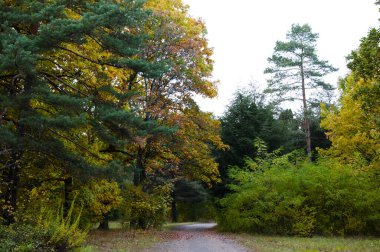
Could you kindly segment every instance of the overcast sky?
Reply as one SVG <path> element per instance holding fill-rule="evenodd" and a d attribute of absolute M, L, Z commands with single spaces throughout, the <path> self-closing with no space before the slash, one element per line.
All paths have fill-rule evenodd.
<path fill-rule="evenodd" d="M 234 92 L 241 87 L 247 86 L 249 82 L 255 81 L 264 89 L 266 85 L 266 76 L 262 73 L 268 65 L 267 58 L 272 55 L 276 40 L 285 40 L 285 36 L 293 23 L 308 24 L 312 27 L 313 31 L 319 33 L 320 37 L 317 43 L 318 54 L 321 59 L 327 60 L 334 66 L 339 68 L 339 72 L 329 75 L 326 80 L 335 85 L 339 76 L 343 76 L 348 72 L 345 57 L 354 49 L 358 47 L 361 38 L 365 36 L 371 27 L 378 27 L 379 17 L 378 7 L 374 4 L 375 0 L 238 0 L 182 0 L 191 7 L 189 11 L 192 16 L 202 18 L 207 25 L 209 45 L 214 48 L 214 78 L 220 81 L 218 98 L 210 100 L 198 99 L 200 105 L 203 110 L 213 112 L 218 116 L 222 115 L 230 101 Z"/>

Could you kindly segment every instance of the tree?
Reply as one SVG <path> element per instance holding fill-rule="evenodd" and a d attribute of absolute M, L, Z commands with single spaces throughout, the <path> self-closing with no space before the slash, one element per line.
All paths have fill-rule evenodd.
<path fill-rule="evenodd" d="M 310 159 L 312 148 L 311 141 L 309 111 L 309 105 L 316 102 L 310 96 L 311 94 L 309 90 L 313 90 L 318 93 L 331 91 L 334 88 L 329 84 L 324 82 L 323 77 L 328 74 L 337 70 L 326 61 L 319 59 L 316 53 L 316 42 L 318 38 L 318 34 L 312 32 L 311 27 L 305 23 L 305 25 L 293 24 L 290 31 L 286 34 L 287 42 L 277 41 L 275 46 L 273 55 L 267 60 L 271 65 L 263 72 L 272 76 L 268 81 L 268 87 L 265 92 L 275 94 L 279 97 L 278 102 L 299 100 L 302 101 L 304 128 L 306 135 L 306 149 Z"/>
<path fill-rule="evenodd" d="M 216 154 L 223 183 L 220 188 L 217 189 L 217 193 L 224 194 L 226 189 L 225 186 L 229 179 L 228 174 L 231 165 L 243 167 L 246 157 L 253 158 L 257 157 L 257 149 L 254 145 L 254 140 L 257 138 L 264 140 L 268 145 L 270 152 L 284 146 L 285 152 L 300 148 L 298 139 L 302 133 L 298 129 L 298 124 L 291 110 L 282 111 L 277 119 L 275 109 L 270 105 L 265 105 L 263 99 L 263 95 L 252 89 L 238 91 L 235 95 L 234 99 L 221 119 L 222 132 L 221 133 L 223 142 L 230 147 L 223 150 L 217 151 Z"/>
<path fill-rule="evenodd" d="M 243 164 L 245 155 L 252 157 L 255 155 L 255 149 L 253 145 L 253 140 L 257 137 L 262 137 L 265 124 L 269 124 L 273 118 L 272 111 L 263 107 L 255 98 L 242 92 L 238 92 L 235 97 L 224 116 L 221 118 L 222 126 L 222 139 L 225 144 L 229 145 L 229 149 L 226 149 L 220 156 L 219 161 L 222 167 L 226 168 L 230 165 L 237 165 L 241 166 Z"/>
<path fill-rule="evenodd" d="M 100 169 L 116 165 L 110 156 L 99 151 L 103 145 L 125 146 L 138 134 L 148 133 L 155 126 L 152 122 L 148 124 L 134 114 L 125 104 L 126 97 L 120 92 L 118 79 L 111 74 L 121 68 L 126 74 L 132 71 L 150 76 L 161 72 L 155 65 L 139 60 L 137 56 L 143 42 L 141 33 L 133 34 L 146 18 L 148 14 L 140 2 L 120 1 L 109 3 L 102 1 L 74 1 L 51 1 L 47 2 L 35 1 L 0 1 L 1 28 L 0 33 L 0 111 L 0 161 L 2 216 L 7 224 L 15 221 L 14 214 L 20 189 L 20 177 L 34 164 L 27 162 L 34 159 L 38 168 L 44 169 L 50 166 L 45 160 L 53 162 L 63 168 L 64 172 L 58 173 L 69 189 L 72 184 L 72 177 L 82 178 L 86 175 L 96 175 Z M 126 32 L 127 26 L 130 32 Z"/>
<path fill-rule="evenodd" d="M 135 185 L 143 184 L 148 177 L 156 176 L 155 171 L 177 169 L 180 165 L 183 170 L 188 168 L 189 172 L 202 174 L 204 180 L 215 180 L 217 176 L 217 165 L 209 154 L 210 145 L 205 144 L 209 140 L 202 136 L 203 132 L 195 121 L 210 125 L 208 132 L 215 131 L 211 137 L 217 138 L 219 124 L 210 115 L 200 112 L 198 107 L 193 98 L 194 93 L 211 98 L 216 95 L 216 83 L 211 78 L 213 63 L 211 59 L 212 51 L 208 45 L 205 26 L 203 22 L 192 17 L 188 13 L 188 7 L 180 0 L 148 0 L 145 5 L 148 10 L 152 11 L 152 15 L 145 21 L 144 30 L 149 38 L 140 57 L 145 60 L 152 63 L 165 63 L 168 69 L 161 75 L 154 76 L 142 75 L 136 75 L 130 85 L 130 91 L 141 92 L 141 96 L 131 102 L 131 108 L 136 111 L 146 122 L 157 120 L 162 125 L 169 125 L 178 129 L 178 134 L 174 135 L 174 141 L 170 136 L 165 138 L 156 134 L 149 134 L 146 138 L 142 138 L 136 149 Z M 184 140 L 182 146 L 190 142 L 194 143 L 190 150 L 185 150 L 176 143 L 178 139 Z M 194 135 L 185 140 L 186 134 L 181 134 L 185 129 L 187 134 L 191 132 Z M 199 167 L 198 162 L 203 159 L 203 163 L 211 162 Z M 191 153 L 201 156 L 195 156 L 188 162 Z M 209 170 L 209 176 L 203 174 L 205 170 Z M 221 141 L 217 139 L 213 142 Z M 201 146 L 205 147 L 201 151 Z"/>
<path fill-rule="evenodd" d="M 371 29 L 367 37 L 363 38 L 358 49 L 349 56 L 349 62 L 348 66 L 352 71 L 346 78 L 341 81 L 340 86 L 342 93 L 339 107 L 333 107 L 329 109 L 324 108 L 324 117 L 321 126 L 327 130 L 327 136 L 332 142 L 332 147 L 326 152 L 329 154 L 340 159 L 341 163 L 348 164 L 356 163 L 356 167 L 368 167 L 379 170 L 380 166 L 379 152 L 380 148 L 380 76 L 379 72 L 380 60 L 380 48 L 379 44 L 380 32 L 378 29 Z"/>
<path fill-rule="evenodd" d="M 303 147 L 304 138 L 304 134 L 299 126 L 302 124 L 302 120 L 298 114 L 294 114 L 291 109 L 280 110 L 278 117 L 273 123 L 271 133 L 266 137 L 262 137 L 270 147 L 270 150 L 275 150 L 279 148 L 283 148 L 283 152 L 287 153 L 292 151 L 296 149 L 299 149 Z"/>

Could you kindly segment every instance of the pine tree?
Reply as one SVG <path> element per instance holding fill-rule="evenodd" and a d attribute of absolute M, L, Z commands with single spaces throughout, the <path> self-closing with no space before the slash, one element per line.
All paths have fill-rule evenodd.
<path fill-rule="evenodd" d="M 145 62 L 137 57 L 146 36 L 137 32 L 148 14 L 139 1 L 118 1 L 113 3 L 102 1 L 64 1 L 0 1 L 0 18 L 1 22 L 0 39 L 0 137 L 1 213 L 6 225 L 15 222 L 14 213 L 16 209 L 21 174 L 26 172 L 29 165 L 26 161 L 30 156 L 41 161 L 50 160 L 63 167 L 67 177 L 62 178 L 71 189 L 72 177 L 79 178 L 96 174 L 108 167 L 115 167 L 116 162 L 99 151 L 101 145 L 111 145 L 123 148 L 137 135 L 147 134 L 159 127 L 153 122 L 147 123 L 128 108 L 126 100 L 131 97 L 122 93 L 121 83 L 111 73 L 119 69 L 125 72 L 143 73 L 148 76 L 158 76 L 164 68 L 159 65 Z M 94 54 L 98 50 L 104 54 Z M 93 49 L 88 45 L 97 45 Z"/>
<path fill-rule="evenodd" d="M 277 40 L 273 55 L 268 60 L 270 66 L 263 72 L 272 76 L 268 81 L 268 87 L 265 92 L 275 94 L 278 98 L 278 102 L 300 100 L 302 103 L 304 123 L 304 127 L 306 134 L 306 149 L 310 159 L 312 149 L 310 131 L 309 106 L 313 101 L 310 96 L 309 90 L 313 90 L 318 93 L 331 91 L 334 88 L 329 84 L 324 82 L 323 77 L 328 74 L 338 70 L 325 61 L 319 59 L 316 53 L 316 42 L 318 38 L 318 34 L 312 32 L 311 27 L 305 23 L 305 25 L 293 24 L 291 30 L 287 34 L 285 43 Z"/>

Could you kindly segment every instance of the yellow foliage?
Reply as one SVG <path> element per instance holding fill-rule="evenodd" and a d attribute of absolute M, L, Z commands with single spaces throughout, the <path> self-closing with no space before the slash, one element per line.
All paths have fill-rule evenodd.
<path fill-rule="evenodd" d="M 89 187 L 91 192 L 92 198 L 89 206 L 91 210 L 96 216 L 99 220 L 100 219 L 107 214 L 112 210 L 118 207 L 122 202 L 121 191 L 116 182 L 110 182 L 106 180 L 98 180 L 90 183 Z"/>
<path fill-rule="evenodd" d="M 376 107 L 366 108 L 367 100 L 366 93 L 362 92 L 363 88 L 370 90 L 377 84 L 376 81 L 362 80 L 364 79 L 355 80 L 353 75 L 349 75 L 344 81 L 344 88 L 341 100 L 341 108 L 333 108 L 329 110 L 324 107 L 323 112 L 324 118 L 321 123 L 322 127 L 327 130 L 327 136 L 332 142 L 332 147 L 326 151 L 321 151 L 322 153 L 336 157 L 346 163 L 360 163 L 365 165 L 377 162 L 380 152 L 380 130 L 378 120 L 380 116 L 380 108 Z"/>
<path fill-rule="evenodd" d="M 175 136 L 178 140 L 174 148 L 176 151 L 179 161 L 178 165 L 181 170 L 180 172 L 188 178 L 202 181 L 208 184 L 219 180 L 219 176 L 218 165 L 211 154 L 213 148 L 220 149 L 226 148 L 226 145 L 222 141 L 220 135 L 220 122 L 212 117 L 212 114 L 203 112 L 196 109 L 189 109 L 180 114 L 173 114 L 169 119 L 169 125 L 177 125 L 179 128 Z"/>
<path fill-rule="evenodd" d="M 166 184 L 159 186 L 154 187 L 151 195 L 143 191 L 141 187 L 130 186 L 126 185 L 127 188 L 125 198 L 126 198 L 125 213 L 126 221 L 132 226 L 143 228 L 159 227 L 163 223 L 168 212 L 170 207 L 171 199 L 172 201 L 171 194 L 174 186 L 170 183 L 166 183 Z"/>

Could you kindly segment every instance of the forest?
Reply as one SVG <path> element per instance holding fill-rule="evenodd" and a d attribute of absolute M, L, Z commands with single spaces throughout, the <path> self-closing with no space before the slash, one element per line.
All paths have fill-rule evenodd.
<path fill-rule="evenodd" d="M 337 83 L 326 83 L 324 77 L 338 69 L 318 56 L 316 48 L 319 35 L 307 24 L 292 24 L 284 41 L 273 41 L 274 49 L 263 69 L 268 81 L 263 92 L 253 84 L 249 88 L 239 89 L 223 115 L 219 117 L 201 110 L 195 96 L 212 98 L 217 96 L 218 82 L 213 79 L 213 50 L 208 44 L 206 23 L 189 15 L 188 6 L 178 0 L 0 0 L 0 251 L 77 251 L 85 245 L 88 234 L 95 229 L 110 230 L 110 223 L 118 222 L 123 230 L 159 230 L 167 222 L 216 221 L 221 232 L 303 237 L 323 236 L 330 237 L 379 237 L 380 230 L 380 28 L 368 28 L 368 33 L 346 59 L 350 72 Z M 299 109 L 284 108 L 283 103 L 299 104 Z"/>

